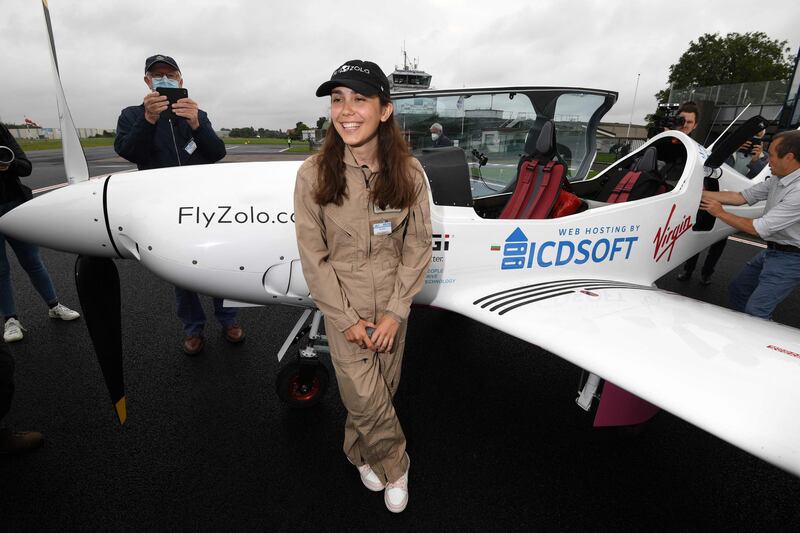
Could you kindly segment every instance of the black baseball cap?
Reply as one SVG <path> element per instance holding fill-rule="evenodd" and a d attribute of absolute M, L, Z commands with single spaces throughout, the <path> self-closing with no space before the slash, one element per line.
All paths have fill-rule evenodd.
<path fill-rule="evenodd" d="M 152 66 L 157 63 L 162 63 L 166 64 L 170 66 L 176 70 L 180 71 L 180 69 L 175 61 L 172 57 L 160 54 L 159 54 L 148 57 L 145 62 L 145 73 L 149 71 Z"/>
<path fill-rule="evenodd" d="M 386 76 L 377 64 L 369 61 L 351 60 L 343 64 L 333 72 L 330 80 L 320 85 L 316 92 L 317 97 L 330 95 L 333 89 L 340 86 L 344 86 L 366 96 L 382 95 L 390 99 L 389 82 Z"/>

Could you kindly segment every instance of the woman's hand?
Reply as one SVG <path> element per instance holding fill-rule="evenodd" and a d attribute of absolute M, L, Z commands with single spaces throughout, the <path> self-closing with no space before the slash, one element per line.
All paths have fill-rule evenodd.
<path fill-rule="evenodd" d="M 371 337 L 371 340 L 374 344 L 376 352 L 391 352 L 396 334 L 399 328 L 399 323 L 389 315 L 385 315 L 379 320 Z"/>
<path fill-rule="evenodd" d="M 375 346 L 366 331 L 367 327 L 375 328 L 377 325 L 359 318 L 359 321 L 344 332 L 347 341 L 349 342 L 358 344 L 362 348 L 366 348 L 374 351 L 376 350 Z"/>

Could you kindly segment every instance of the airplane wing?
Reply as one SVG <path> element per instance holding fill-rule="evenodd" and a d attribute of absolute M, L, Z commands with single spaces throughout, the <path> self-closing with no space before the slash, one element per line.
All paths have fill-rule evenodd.
<path fill-rule="evenodd" d="M 552 352 L 579 366 L 588 370 L 749 452 L 800 476 L 800 330 L 701 302 L 649 286 L 597 279 L 562 280 L 524 285 L 508 283 L 456 291 L 433 304 L 448 308 Z"/>

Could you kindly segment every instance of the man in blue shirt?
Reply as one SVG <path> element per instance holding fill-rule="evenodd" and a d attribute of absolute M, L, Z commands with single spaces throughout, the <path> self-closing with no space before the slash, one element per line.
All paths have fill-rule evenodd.
<path fill-rule="evenodd" d="M 704 191 L 700 207 L 739 231 L 760 237 L 767 242 L 767 249 L 749 261 L 730 285 L 729 294 L 732 308 L 769 320 L 776 306 L 787 297 L 800 282 L 800 131 L 790 131 L 775 135 L 769 147 L 769 165 L 773 176 L 764 181 L 740 192 L 726 191 L 716 192 Z M 765 212 L 760 218 L 752 219 L 735 215 L 724 210 L 722 205 L 751 205 L 766 199 Z"/>
<path fill-rule="evenodd" d="M 120 156 L 136 164 L 139 170 L 177 166 L 213 163 L 223 158 L 226 153 L 224 142 L 216 135 L 205 111 L 199 109 L 198 104 L 190 98 L 182 98 L 170 106 L 167 97 L 156 92 L 160 88 L 178 88 L 183 86 L 182 75 L 175 60 L 169 56 L 158 54 L 146 59 L 144 81 L 149 90 L 141 105 L 128 107 L 123 110 L 118 120 L 115 150 Z M 198 294 L 175 286 L 177 313 L 183 325 L 185 336 L 181 347 L 187 355 L 197 355 L 204 347 L 203 331 L 205 323 L 205 317 Z M 222 326 L 224 338 L 234 344 L 244 340 L 244 332 L 236 322 L 237 308 L 224 308 L 222 299 L 214 298 L 215 315 Z M 170 117 L 163 112 L 171 107 L 176 118 Z"/>

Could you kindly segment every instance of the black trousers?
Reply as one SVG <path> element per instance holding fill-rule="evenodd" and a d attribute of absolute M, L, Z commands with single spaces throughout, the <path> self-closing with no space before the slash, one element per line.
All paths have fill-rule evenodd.
<path fill-rule="evenodd" d="M 14 369 L 14 360 L 7 348 L 4 342 L 0 342 L 0 423 L 9 410 L 11 405 L 14 392 L 14 383 L 13 379 Z"/>
<path fill-rule="evenodd" d="M 722 254 L 726 244 L 727 240 L 726 238 L 711 245 L 707 250 L 707 254 L 701 270 L 701 275 L 709 277 L 714 273 L 714 268 Z M 684 264 L 683 268 L 685 272 L 692 273 L 696 267 L 700 254 L 700 252 L 687 260 Z"/>

